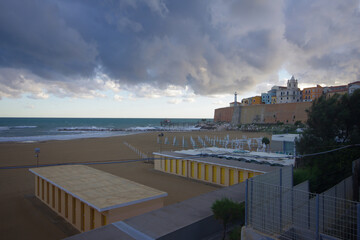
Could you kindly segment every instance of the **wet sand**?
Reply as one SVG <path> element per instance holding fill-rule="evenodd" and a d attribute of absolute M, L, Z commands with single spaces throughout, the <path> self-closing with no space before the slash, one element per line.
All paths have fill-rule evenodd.
<path fill-rule="evenodd" d="M 0 167 L 13 166 L 36 165 L 36 160 L 34 152 L 35 148 L 41 148 L 39 164 L 82 163 L 86 162 L 123 161 L 140 159 L 139 154 L 128 147 L 124 142 L 151 158 L 153 153 L 160 150 L 167 151 L 182 149 L 181 143 L 184 136 L 188 146 L 190 135 L 195 141 L 200 135 L 203 139 L 205 135 L 209 137 L 217 136 L 222 138 L 227 135 L 231 138 L 240 138 L 244 135 L 251 137 L 270 136 L 265 133 L 218 132 L 164 132 L 163 140 L 167 137 L 169 144 L 161 144 L 157 143 L 158 132 L 152 132 L 123 136 L 104 138 L 81 139 L 64 141 L 52 141 L 32 143 L 0 143 Z M 34 196 L 34 175 L 28 171 L 28 167 L 19 169 L 0 169 L 0 235 L 2 239 L 61 239 L 72 235 L 78 232 L 38 200 Z M 165 206 L 217 189 L 217 186 L 204 183 L 156 171 L 153 168 L 153 164 L 140 161 L 138 162 L 131 162 L 91 165 L 90 166 L 106 172 L 167 192 L 168 196 L 165 200 Z M 178 146 L 173 146 L 173 138 L 176 137 Z"/>

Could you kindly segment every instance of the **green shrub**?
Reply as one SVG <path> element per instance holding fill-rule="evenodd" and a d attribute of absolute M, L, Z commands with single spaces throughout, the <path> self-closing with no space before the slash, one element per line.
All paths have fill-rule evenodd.
<path fill-rule="evenodd" d="M 270 140 L 266 137 L 263 137 L 262 139 L 262 143 L 267 145 L 270 144 Z"/>
<path fill-rule="evenodd" d="M 301 183 L 307 180 L 310 180 L 311 176 L 311 172 L 310 169 L 304 168 L 298 168 L 300 169 L 295 169 L 293 175 L 293 179 L 294 185 L 300 184 Z"/>
<path fill-rule="evenodd" d="M 304 128 L 305 126 L 305 124 L 304 124 L 299 120 L 295 122 L 294 125 L 299 128 Z"/>
<path fill-rule="evenodd" d="M 241 231 L 242 227 L 241 225 L 236 227 L 229 233 L 229 239 L 232 240 L 240 240 L 241 238 Z"/>
<path fill-rule="evenodd" d="M 214 214 L 215 219 L 217 219 L 221 221 L 223 225 L 223 240 L 225 239 L 227 227 L 229 223 L 233 223 L 237 221 L 242 220 L 244 219 L 245 207 L 244 203 L 241 204 L 233 201 L 225 197 L 223 198 L 215 201 L 213 204 L 211 208 Z"/>

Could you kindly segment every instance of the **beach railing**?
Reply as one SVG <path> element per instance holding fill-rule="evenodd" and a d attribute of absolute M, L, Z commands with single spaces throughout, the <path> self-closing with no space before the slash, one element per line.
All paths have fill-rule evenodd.
<path fill-rule="evenodd" d="M 146 160 L 144 161 L 148 162 L 150 161 L 148 155 L 142 152 L 141 151 L 130 144 L 124 141 L 123 144 L 128 147 L 133 151 L 139 156 L 141 157 L 139 158 Z"/>

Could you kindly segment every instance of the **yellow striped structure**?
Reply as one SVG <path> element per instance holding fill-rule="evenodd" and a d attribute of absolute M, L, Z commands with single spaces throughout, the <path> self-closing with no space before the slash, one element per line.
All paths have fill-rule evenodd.
<path fill-rule="evenodd" d="M 164 172 L 202 181 L 211 183 L 222 186 L 230 186 L 244 181 L 249 178 L 269 172 L 280 168 L 262 164 L 250 163 L 239 161 L 222 159 L 211 157 L 196 157 L 173 152 L 167 152 L 165 153 L 154 153 L 155 158 L 154 165 L 154 169 Z M 176 171 L 171 171 L 167 164 L 172 161 L 176 162 Z"/>
<path fill-rule="evenodd" d="M 35 174 L 35 196 L 38 198 L 58 214 L 65 219 L 80 231 L 84 232 L 114 222 L 119 221 L 157 209 L 163 206 L 164 199 L 167 195 L 167 193 L 136 183 L 90 167 L 82 165 L 68 165 L 64 166 L 58 166 L 35 168 L 29 170 Z"/>

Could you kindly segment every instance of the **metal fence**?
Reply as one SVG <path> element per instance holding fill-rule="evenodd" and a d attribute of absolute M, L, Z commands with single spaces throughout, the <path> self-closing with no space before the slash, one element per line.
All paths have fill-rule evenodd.
<path fill-rule="evenodd" d="M 259 175 L 253 178 L 255 180 L 254 181 L 267 183 L 269 184 L 282 186 L 286 187 L 290 187 L 293 186 L 293 167 L 291 166 L 286 166 L 288 167 L 283 167 L 271 172 L 269 172 L 265 174 Z"/>
<path fill-rule="evenodd" d="M 326 193 L 320 194 L 313 194 L 308 191 L 308 183 L 304 183 L 294 187 L 289 186 L 289 184 L 282 184 L 283 176 L 281 169 L 277 174 L 281 184 L 273 183 L 276 175 L 275 172 L 271 178 L 265 179 L 255 177 L 246 182 L 246 225 L 265 234 L 281 239 L 359 239 L 357 236 L 357 229 L 360 225 L 358 221 L 360 220 L 360 203 L 327 195 Z"/>

